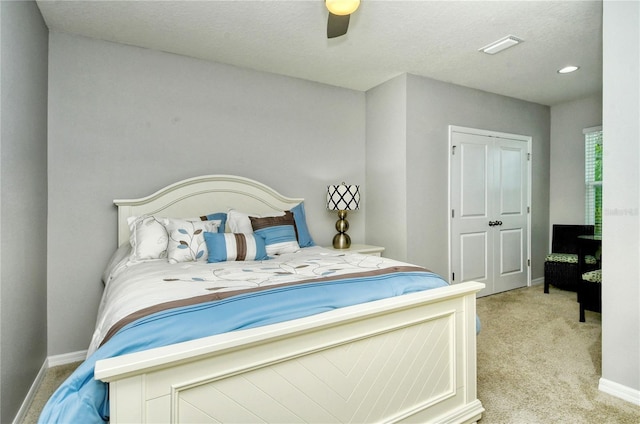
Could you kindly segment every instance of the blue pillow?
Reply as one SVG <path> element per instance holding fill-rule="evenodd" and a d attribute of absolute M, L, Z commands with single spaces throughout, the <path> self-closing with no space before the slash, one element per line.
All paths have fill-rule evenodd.
<path fill-rule="evenodd" d="M 293 212 L 297 232 L 298 242 L 300 247 L 307 247 L 316 246 L 311 236 L 307 226 L 306 220 L 306 216 L 303 202 L 302 202 L 290 210 Z"/>
<path fill-rule="evenodd" d="M 200 219 L 203 221 L 220 221 L 217 232 L 220 233 L 224 233 L 225 231 L 226 226 L 227 214 L 222 212 L 218 212 L 220 213 L 213 213 L 205 216 L 201 216 Z"/>
<path fill-rule="evenodd" d="M 208 263 L 214 263 L 228 261 L 242 261 L 265 260 L 269 258 L 266 252 L 265 243 L 262 237 L 250 234 L 217 233 L 205 232 L 204 237 L 208 252 Z"/>

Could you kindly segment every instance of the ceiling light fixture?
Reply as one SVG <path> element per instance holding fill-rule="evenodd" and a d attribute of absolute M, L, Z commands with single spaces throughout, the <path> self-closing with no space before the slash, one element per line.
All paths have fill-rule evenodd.
<path fill-rule="evenodd" d="M 578 70 L 579 68 L 578 66 L 570 65 L 571 66 L 566 66 L 562 68 L 557 71 L 560 74 L 565 74 L 574 72 Z"/>
<path fill-rule="evenodd" d="M 521 39 L 512 35 L 509 35 L 486 46 L 478 50 L 488 54 L 492 55 L 504 50 L 508 48 L 523 42 L 524 40 Z"/>
<path fill-rule="evenodd" d="M 351 14 L 357 10 L 360 4 L 360 0 L 326 0 L 325 3 L 327 8 L 332 14 L 342 16 Z"/>

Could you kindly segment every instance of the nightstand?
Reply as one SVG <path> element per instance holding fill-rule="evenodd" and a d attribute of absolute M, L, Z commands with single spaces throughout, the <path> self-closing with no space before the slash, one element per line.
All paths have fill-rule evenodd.
<path fill-rule="evenodd" d="M 326 248 L 333 251 L 338 252 L 342 252 L 357 253 L 374 256 L 382 256 L 382 254 L 385 249 L 384 247 L 370 245 L 360 244 L 351 244 L 350 248 L 344 249 L 336 249 L 331 246 L 327 246 Z"/>

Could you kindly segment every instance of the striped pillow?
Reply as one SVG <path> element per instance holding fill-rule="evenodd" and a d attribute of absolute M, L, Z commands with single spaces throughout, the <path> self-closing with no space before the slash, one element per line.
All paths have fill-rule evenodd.
<path fill-rule="evenodd" d="M 259 218 L 250 216 L 251 225 L 255 234 L 263 238 L 265 242 L 267 255 L 271 256 L 280 254 L 297 252 L 300 248 L 297 238 L 294 217 L 292 211 L 285 211 L 284 216 L 280 216 Z"/>
<path fill-rule="evenodd" d="M 208 263 L 214 263 L 228 261 L 245 261 L 264 260 L 269 259 L 266 252 L 264 240 L 261 237 L 251 234 L 217 233 L 205 232 L 204 237 L 208 251 Z"/>

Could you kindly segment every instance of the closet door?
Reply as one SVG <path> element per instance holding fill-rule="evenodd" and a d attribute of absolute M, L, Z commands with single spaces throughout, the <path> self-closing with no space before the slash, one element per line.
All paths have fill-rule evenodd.
<path fill-rule="evenodd" d="M 486 295 L 526 286 L 529 278 L 529 232 L 528 199 L 529 175 L 528 156 L 529 144 L 526 138 L 506 134 L 452 127 L 450 134 L 451 147 L 450 164 L 450 196 L 451 214 L 450 263 L 452 284 L 467 281 L 481 281 L 487 286 L 479 295 Z"/>

